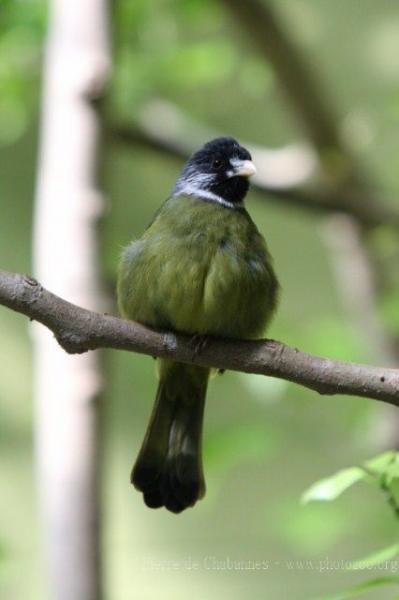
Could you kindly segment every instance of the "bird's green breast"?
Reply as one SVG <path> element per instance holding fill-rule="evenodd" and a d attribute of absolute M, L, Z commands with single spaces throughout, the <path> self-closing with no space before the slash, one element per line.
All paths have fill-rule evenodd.
<path fill-rule="evenodd" d="M 207 334 L 228 337 L 248 338 L 260 336 L 275 308 L 277 297 L 278 285 L 264 240 L 246 211 L 242 209 L 233 210 L 214 203 L 185 196 L 170 199 L 165 203 L 150 226 L 139 240 L 132 242 L 124 251 L 121 262 L 118 284 L 118 295 L 120 310 L 125 317 L 158 328 L 168 328 L 192 334 Z"/>

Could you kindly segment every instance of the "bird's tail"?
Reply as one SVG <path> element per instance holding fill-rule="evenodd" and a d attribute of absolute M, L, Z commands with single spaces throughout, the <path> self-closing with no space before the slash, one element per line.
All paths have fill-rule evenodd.
<path fill-rule="evenodd" d="M 205 398 L 209 373 L 209 369 L 174 362 L 167 359 L 160 359 L 160 381 L 149 425 L 139 454 L 131 474 L 131 483 L 143 494 L 145 503 L 154 509 L 162 506 L 177 514 L 192 505 L 205 494 L 205 487 L 202 463 L 202 428 Z"/>

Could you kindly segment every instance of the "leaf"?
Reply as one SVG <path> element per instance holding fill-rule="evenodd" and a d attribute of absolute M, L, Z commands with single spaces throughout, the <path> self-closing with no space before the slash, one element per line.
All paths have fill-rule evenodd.
<path fill-rule="evenodd" d="M 312 501 L 330 501 L 335 499 L 350 487 L 356 483 L 366 478 L 366 474 L 365 471 L 358 467 L 351 467 L 346 469 L 339 471 L 330 477 L 320 480 L 312 485 L 302 496 L 301 501 L 305 503 Z"/>
<path fill-rule="evenodd" d="M 314 600 L 346 600 L 352 598 L 358 597 L 364 593 L 366 593 L 380 587 L 392 585 L 399 585 L 399 576 L 388 576 L 386 577 L 375 578 L 362 583 L 355 586 L 347 590 L 337 594 L 319 597 Z"/>
<path fill-rule="evenodd" d="M 388 466 L 385 471 L 384 473 L 384 477 L 385 483 L 389 486 L 390 486 L 399 479 L 399 462 L 395 461 L 395 462 Z"/>
<path fill-rule="evenodd" d="M 359 570 L 368 569 L 378 565 L 384 562 L 392 559 L 399 554 L 399 543 L 395 544 L 373 553 L 365 557 L 365 558 L 354 561 L 351 564 L 347 569 L 351 571 L 355 570 Z"/>
<path fill-rule="evenodd" d="M 364 463 L 366 468 L 371 471 L 377 475 L 383 474 L 386 470 L 388 466 L 397 461 L 399 454 L 394 451 L 388 451 L 383 453 Z"/>

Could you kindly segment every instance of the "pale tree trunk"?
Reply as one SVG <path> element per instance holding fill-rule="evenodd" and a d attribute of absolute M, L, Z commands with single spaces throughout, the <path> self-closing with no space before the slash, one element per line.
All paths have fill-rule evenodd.
<path fill-rule="evenodd" d="M 34 228 L 34 271 L 41 282 L 66 298 L 91 309 L 101 310 L 96 225 L 102 204 L 97 187 L 97 177 L 100 137 L 100 120 L 92 100 L 101 95 L 109 71 L 110 61 L 108 30 L 108 14 L 106 0 L 51 0 L 50 5 L 50 19 L 44 71 L 44 84 L 39 165 Z M 34 330 L 35 354 L 36 437 L 38 482 L 43 524 L 46 555 L 52 598 L 59 600 L 97 600 L 101 597 L 99 539 L 98 448 L 98 400 L 102 385 L 98 354 L 94 353 L 71 357 L 61 350 L 46 328 L 37 325 Z"/>

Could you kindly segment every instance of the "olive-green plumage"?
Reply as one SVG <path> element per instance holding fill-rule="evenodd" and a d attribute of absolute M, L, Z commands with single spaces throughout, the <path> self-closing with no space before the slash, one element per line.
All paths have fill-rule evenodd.
<path fill-rule="evenodd" d="M 276 307 L 278 286 L 266 244 L 247 212 L 240 204 L 227 206 L 193 195 L 175 194 L 165 202 L 142 237 L 128 246 L 122 255 L 118 284 L 118 297 L 120 310 L 125 317 L 162 330 L 173 330 L 196 336 L 217 336 L 227 338 L 256 338 L 262 335 Z M 152 508 L 163 506 L 175 513 L 193 505 L 205 492 L 201 453 L 202 421 L 209 369 L 177 363 L 168 359 L 158 359 L 159 386 L 149 426 L 140 452 L 132 473 L 132 483 L 143 493 L 146 504 Z M 225 176 L 222 185 L 231 185 Z"/>
<path fill-rule="evenodd" d="M 276 298 L 275 294 L 276 280 L 265 242 L 245 209 L 229 210 L 214 203 L 206 202 L 191 197 L 183 196 L 167 200 L 141 239 L 130 244 L 123 254 L 118 289 L 120 308 L 125 317 L 156 327 L 195 334 L 205 334 L 236 338 L 249 338 L 261 335 L 274 310 Z"/>
<path fill-rule="evenodd" d="M 159 329 L 170 329 L 195 335 L 210 335 L 233 338 L 254 338 L 261 336 L 275 309 L 277 297 L 277 282 L 264 240 L 246 211 L 242 209 L 230 210 L 214 203 L 202 201 L 192 197 L 183 196 L 167 200 L 141 239 L 131 243 L 123 253 L 118 284 L 119 308 L 125 317 Z M 183 487 L 183 499 L 172 497 L 166 500 L 170 509 L 177 512 L 185 507 L 185 499 L 191 504 L 204 493 L 204 485 L 200 452 L 203 409 L 209 370 L 175 363 L 161 358 L 159 367 L 160 382 L 152 419 L 133 474 L 133 482 L 144 492 L 147 504 L 154 506 L 163 505 L 165 499 L 161 497 L 158 484 L 168 470 L 184 484 L 187 473 L 189 479 Z M 190 452 L 179 454 L 182 448 L 191 444 Z M 145 490 L 148 479 L 155 483 Z"/>

